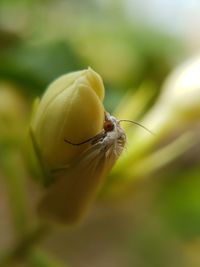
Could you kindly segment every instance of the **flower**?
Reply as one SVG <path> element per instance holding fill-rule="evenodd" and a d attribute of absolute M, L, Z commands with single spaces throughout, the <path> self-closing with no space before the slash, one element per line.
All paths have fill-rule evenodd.
<path fill-rule="evenodd" d="M 79 71 L 62 76 L 56 80 L 50 85 L 39 103 L 36 103 L 31 124 L 31 135 L 35 150 L 44 174 L 44 182 L 47 186 L 41 199 L 38 206 L 39 215 L 43 218 L 61 223 L 67 224 L 77 222 L 85 212 L 89 205 L 95 197 L 102 183 L 104 176 L 104 163 L 100 162 L 101 167 L 99 171 L 98 162 L 93 162 L 91 158 L 86 153 L 91 147 L 91 143 L 84 141 L 93 137 L 102 132 L 105 116 L 102 102 L 104 97 L 104 86 L 101 77 L 89 67 L 87 70 Z M 83 162 L 79 159 L 86 155 L 86 160 Z M 97 168 L 97 175 L 92 169 Z M 100 150 L 95 150 L 97 156 Z M 82 145 L 72 145 L 75 143 Z"/>
<path fill-rule="evenodd" d="M 169 133 L 181 128 L 188 124 L 191 124 L 192 121 L 199 121 L 200 111 L 200 79 L 199 75 L 200 69 L 200 57 L 196 57 L 187 61 L 176 68 L 169 76 L 166 80 L 162 88 L 161 94 L 159 98 L 154 106 L 149 112 L 143 120 L 145 124 L 153 129 L 156 133 L 161 135 Z"/>
<path fill-rule="evenodd" d="M 199 136 L 198 132 L 200 113 L 200 57 L 198 56 L 189 60 L 177 67 L 172 72 L 167 78 L 162 87 L 160 95 L 155 103 L 142 118 L 140 122 L 156 134 L 154 136 L 150 135 L 138 127 L 127 131 L 128 139 L 128 148 L 127 153 L 124 153 L 112 170 L 110 174 L 110 179 L 107 179 L 107 188 L 108 196 L 111 190 L 115 195 L 123 191 L 123 186 L 125 190 L 139 177 L 147 177 L 164 166 L 179 157 L 193 147 L 199 143 Z M 130 117 L 132 112 L 131 103 L 133 107 L 141 105 L 140 97 L 136 97 L 142 92 L 139 91 L 138 95 L 129 96 L 126 100 L 126 107 L 125 111 L 127 115 L 130 108 Z M 144 104 L 146 97 L 148 101 L 148 95 L 147 91 L 142 95 Z M 118 112 L 118 118 L 123 116 Z"/>
<path fill-rule="evenodd" d="M 87 144 L 80 146 L 73 146 L 63 141 L 66 139 L 74 143 L 79 143 L 93 136 L 94 136 L 102 130 L 104 118 L 104 108 L 102 102 L 104 95 L 104 88 L 102 80 L 98 74 L 90 68 L 86 70 L 74 72 L 62 76 L 56 80 L 50 85 L 37 106 L 32 119 L 31 127 L 32 135 L 34 138 L 34 142 L 38 148 L 43 166 L 47 172 L 64 165 L 69 164 L 89 145 Z"/>

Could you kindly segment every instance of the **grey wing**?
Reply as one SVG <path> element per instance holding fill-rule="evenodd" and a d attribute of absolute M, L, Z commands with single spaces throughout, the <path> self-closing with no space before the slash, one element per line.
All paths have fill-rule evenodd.
<path fill-rule="evenodd" d="M 39 205 L 39 212 L 41 216 L 55 221 L 59 223 L 68 224 L 73 223 L 79 221 L 79 220 L 88 208 L 91 202 L 93 201 L 103 182 L 106 174 L 114 163 L 115 159 L 111 157 L 112 153 L 110 151 L 108 155 L 109 147 L 102 147 L 102 143 L 97 143 L 88 149 L 78 158 L 76 163 L 75 163 L 70 167 L 62 169 L 52 185 L 47 188 L 47 191 Z"/>

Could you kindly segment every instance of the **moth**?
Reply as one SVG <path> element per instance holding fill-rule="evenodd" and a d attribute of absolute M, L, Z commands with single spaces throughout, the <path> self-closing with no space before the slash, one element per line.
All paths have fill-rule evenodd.
<path fill-rule="evenodd" d="M 65 142 L 74 146 L 79 146 L 89 142 L 89 147 L 78 156 L 75 162 L 70 165 L 58 169 L 52 170 L 53 174 L 57 177 L 52 185 L 48 189 L 39 206 L 39 213 L 44 217 L 63 224 L 68 224 L 78 222 L 83 216 L 96 196 L 103 184 L 106 176 L 109 172 L 121 154 L 126 144 L 126 135 L 119 122 L 130 120 L 118 120 L 113 116 L 106 112 L 102 131 L 95 136 L 92 137 L 87 140 L 84 140 L 80 143 L 74 143 L 67 139 L 63 140 L 63 146 Z M 139 125 L 145 128 L 145 127 L 136 122 L 132 122 Z"/>

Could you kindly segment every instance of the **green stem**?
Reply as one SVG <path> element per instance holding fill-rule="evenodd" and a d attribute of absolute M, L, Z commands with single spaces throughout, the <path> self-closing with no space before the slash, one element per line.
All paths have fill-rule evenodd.
<path fill-rule="evenodd" d="M 2 256 L 0 260 L 0 266 L 3 267 L 10 267 L 12 264 L 20 262 L 25 261 L 27 256 L 31 250 L 32 249 L 33 249 L 35 245 L 39 243 L 44 236 L 46 236 L 49 231 L 49 227 L 48 227 L 45 225 L 40 225 L 39 227 L 35 229 L 25 236 L 24 237 L 21 241 L 16 244 L 16 246 Z"/>

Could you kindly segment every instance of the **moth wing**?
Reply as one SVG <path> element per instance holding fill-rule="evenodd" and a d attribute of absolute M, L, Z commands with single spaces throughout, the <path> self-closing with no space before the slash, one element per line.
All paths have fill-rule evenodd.
<path fill-rule="evenodd" d="M 84 152 L 71 167 L 65 168 L 58 172 L 57 177 L 52 185 L 49 186 L 45 195 L 41 201 L 39 205 L 39 213 L 42 217 L 56 221 L 60 223 L 73 223 L 79 221 L 79 220 L 88 208 L 90 204 L 95 197 L 101 186 L 107 173 L 110 169 L 116 160 L 111 153 L 108 155 L 106 150 L 102 150 L 101 144 L 96 144 L 91 147 Z"/>

